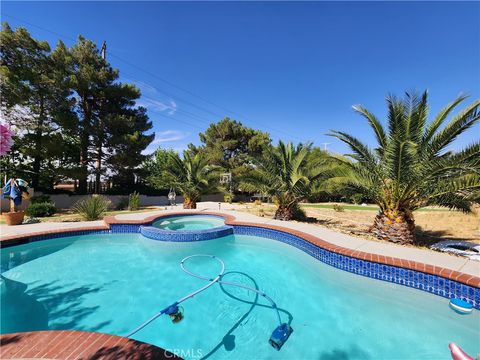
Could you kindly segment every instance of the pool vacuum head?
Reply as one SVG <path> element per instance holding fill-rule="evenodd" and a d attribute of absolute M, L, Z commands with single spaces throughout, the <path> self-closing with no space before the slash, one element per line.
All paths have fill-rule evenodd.
<path fill-rule="evenodd" d="M 269 340 L 270 345 L 277 350 L 280 350 L 283 345 L 287 340 L 293 331 L 293 328 L 289 325 L 286 323 L 284 323 L 280 325 L 273 331 L 271 336 Z"/>
<path fill-rule="evenodd" d="M 171 305 L 165 312 L 171 319 L 173 323 L 177 323 L 184 319 L 183 311 L 183 308 L 176 305 Z"/>

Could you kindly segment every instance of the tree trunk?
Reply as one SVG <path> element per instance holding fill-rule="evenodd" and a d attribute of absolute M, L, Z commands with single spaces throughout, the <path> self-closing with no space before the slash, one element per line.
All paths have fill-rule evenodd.
<path fill-rule="evenodd" d="M 95 174 L 96 178 L 95 183 L 95 188 L 94 190 L 95 194 L 100 194 L 101 190 L 101 178 L 102 158 L 102 145 L 100 141 L 98 145 L 97 143 L 97 154 L 96 165 Z"/>
<path fill-rule="evenodd" d="M 82 140 L 80 155 L 80 166 L 78 180 L 78 193 L 82 194 L 86 194 L 87 192 L 88 170 L 88 142 L 87 144 L 85 140 Z"/>
<path fill-rule="evenodd" d="M 183 204 L 183 208 L 186 209 L 195 209 L 197 208 L 197 204 L 196 201 L 193 200 L 188 198 L 185 198 Z"/>
<path fill-rule="evenodd" d="M 83 110 L 83 119 L 81 123 L 80 132 L 80 166 L 78 180 L 79 180 L 78 189 L 79 194 L 86 194 L 88 185 L 87 183 L 88 179 L 88 172 L 89 156 L 88 151 L 90 144 L 91 115 L 92 115 L 91 107 L 88 100 L 86 96 L 82 96 L 82 102 L 81 106 Z"/>
<path fill-rule="evenodd" d="M 275 213 L 274 218 L 274 219 L 288 221 L 294 219 L 294 211 L 292 207 L 288 207 L 281 205 L 279 205 Z"/>
<path fill-rule="evenodd" d="M 393 220 L 383 214 L 378 214 L 375 219 L 373 224 L 369 230 L 379 239 L 401 244 L 412 244 L 415 240 L 415 224 L 413 218 L 408 216 L 398 217 Z"/>
<path fill-rule="evenodd" d="M 35 133 L 35 153 L 32 170 L 33 170 L 32 179 L 32 188 L 37 189 L 39 184 L 40 172 L 41 165 L 42 159 L 42 139 L 43 131 L 42 131 L 44 120 L 44 110 L 43 97 L 40 100 L 40 112 L 38 120 L 37 127 Z"/>

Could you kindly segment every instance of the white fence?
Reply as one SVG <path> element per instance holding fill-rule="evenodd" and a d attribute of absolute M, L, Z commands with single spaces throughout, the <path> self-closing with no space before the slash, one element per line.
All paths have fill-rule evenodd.
<path fill-rule="evenodd" d="M 77 201 L 92 195 L 77 195 L 55 194 L 53 195 L 49 195 L 50 199 L 58 209 L 66 209 L 71 208 Z M 140 206 L 165 206 L 171 204 L 166 196 L 154 196 L 140 195 Z M 128 199 L 128 195 L 102 195 L 106 197 L 112 202 L 112 206 L 115 207 L 124 199 Z M 206 195 L 202 197 L 202 201 L 206 201 L 223 202 L 223 194 L 212 194 L 210 195 Z M 9 200 L 1 198 L 1 207 L 2 211 L 9 211 Z M 24 209 L 28 205 L 28 201 L 23 201 L 21 206 L 17 209 Z M 183 201 L 183 197 L 177 196 L 176 202 L 180 205 Z M 36 196 L 40 195 L 43 193 L 36 192 Z"/>

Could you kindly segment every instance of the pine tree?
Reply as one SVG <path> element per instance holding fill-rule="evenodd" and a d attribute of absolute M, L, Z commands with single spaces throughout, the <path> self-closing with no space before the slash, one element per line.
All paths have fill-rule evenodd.
<path fill-rule="evenodd" d="M 39 188 L 41 176 L 47 163 L 59 156 L 55 149 L 61 148 L 62 140 L 58 119 L 71 117 L 68 95 L 70 91 L 66 85 L 66 69 L 50 51 L 50 47 L 47 42 L 34 40 L 25 28 L 17 28 L 14 32 L 8 24 L 4 22 L 1 33 L 1 71 L 2 79 L 0 87 L 2 93 L 1 104 L 3 116 L 16 130 L 19 135 L 16 139 L 16 149 L 20 150 L 23 166 L 30 176 L 32 187 Z M 43 187 L 49 187 L 49 183 L 42 183 Z"/>

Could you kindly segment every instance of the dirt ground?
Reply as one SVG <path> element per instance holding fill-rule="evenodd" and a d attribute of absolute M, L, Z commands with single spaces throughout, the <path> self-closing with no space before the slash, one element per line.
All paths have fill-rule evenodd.
<path fill-rule="evenodd" d="M 473 214 L 465 214 L 461 212 L 435 209 L 424 209 L 414 213 L 417 230 L 417 245 L 422 246 L 427 246 L 443 240 L 466 240 L 480 243 L 480 207 L 477 206 Z M 316 224 L 351 235 L 375 240 L 368 231 L 377 213 L 376 209 L 354 210 L 346 210 L 339 212 L 332 209 L 318 208 L 304 206 L 307 216 L 316 219 Z M 259 205 L 251 204 L 241 205 L 238 210 L 249 212 L 261 216 L 272 217 L 275 210 L 275 206 L 271 204 L 263 204 Z"/>

